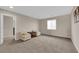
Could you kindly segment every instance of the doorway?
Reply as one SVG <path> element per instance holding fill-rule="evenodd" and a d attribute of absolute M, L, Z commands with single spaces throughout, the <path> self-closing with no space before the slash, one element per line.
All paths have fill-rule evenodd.
<path fill-rule="evenodd" d="M 12 15 L 5 14 L 1 14 L 1 43 L 0 41 L 1 45 L 4 41 L 4 40 L 9 39 L 15 39 L 16 41 L 16 25 L 15 27 L 16 23 L 16 17 Z"/>

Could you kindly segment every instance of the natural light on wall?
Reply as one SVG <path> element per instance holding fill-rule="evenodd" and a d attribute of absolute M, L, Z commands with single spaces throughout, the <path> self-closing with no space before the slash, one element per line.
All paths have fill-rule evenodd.
<path fill-rule="evenodd" d="M 52 19 L 54 20 L 47 20 L 47 29 L 50 30 L 56 30 L 56 19 Z"/>

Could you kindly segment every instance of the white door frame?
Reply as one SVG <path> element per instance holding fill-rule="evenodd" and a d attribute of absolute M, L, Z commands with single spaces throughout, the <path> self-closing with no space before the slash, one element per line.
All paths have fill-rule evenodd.
<path fill-rule="evenodd" d="M 4 29 L 3 26 L 4 22 L 3 24 L 4 16 L 8 16 L 13 18 L 13 21 L 15 21 L 14 25 L 15 29 L 15 36 L 14 37 L 16 41 L 16 17 L 14 15 L 6 14 L 2 13 L 4 14 L 1 14 L 1 38 L 0 42 L 1 40 L 0 44 L 3 44 L 4 39 L 2 38 L 4 38 L 3 33 L 4 32 L 3 29 Z"/>

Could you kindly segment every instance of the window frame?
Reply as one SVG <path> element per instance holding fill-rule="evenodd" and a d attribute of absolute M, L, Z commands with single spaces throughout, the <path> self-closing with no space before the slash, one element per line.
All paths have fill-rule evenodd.
<path fill-rule="evenodd" d="M 56 19 L 47 20 L 47 30 L 56 30 L 57 27 L 57 24 L 56 23 L 57 23 Z M 52 24 L 53 22 L 55 22 L 54 27 L 53 24 Z M 52 25 L 48 24 L 51 23 Z M 55 25 L 55 28 L 54 28 Z M 49 27 L 49 26 L 51 26 Z M 51 22 L 52 22 L 52 23 Z"/>

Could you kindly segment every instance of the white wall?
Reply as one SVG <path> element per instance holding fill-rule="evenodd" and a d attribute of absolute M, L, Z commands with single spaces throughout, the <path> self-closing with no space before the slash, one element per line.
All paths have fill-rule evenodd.
<path fill-rule="evenodd" d="M 71 36 L 71 19 L 70 15 L 62 15 L 64 16 L 53 17 L 55 18 L 50 18 L 42 20 L 40 20 L 39 25 L 40 28 L 39 28 L 42 34 L 46 34 L 50 35 L 63 37 L 70 38 Z M 56 28 L 58 29 L 54 30 L 47 30 L 47 20 L 54 20 L 52 19 L 56 19 L 57 23 L 56 25 L 58 26 Z"/>
<path fill-rule="evenodd" d="M 74 44 L 78 51 L 79 53 L 79 21 L 78 23 L 74 23 L 74 18 L 73 13 L 76 7 L 75 7 L 72 12 L 71 19 L 72 17 L 72 23 L 71 21 L 72 26 L 71 30 L 72 29 L 71 35 L 72 33 L 72 40 Z"/>
<path fill-rule="evenodd" d="M 17 21 L 16 26 L 18 31 L 16 32 L 28 32 L 34 30 L 34 31 L 38 31 L 38 20 L 36 20 L 32 18 L 26 17 L 28 16 L 24 17 L 26 16 L 19 16 L 21 15 L 17 16 L 17 20 L 16 23 Z"/>

